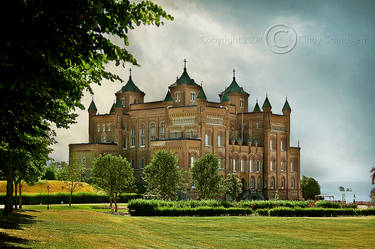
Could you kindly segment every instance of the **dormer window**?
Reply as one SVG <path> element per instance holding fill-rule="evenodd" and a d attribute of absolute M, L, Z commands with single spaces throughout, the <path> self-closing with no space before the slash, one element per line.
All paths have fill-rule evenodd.
<path fill-rule="evenodd" d="M 195 92 L 191 92 L 190 95 L 190 100 L 191 102 L 195 102 L 195 98 L 196 96 Z"/>

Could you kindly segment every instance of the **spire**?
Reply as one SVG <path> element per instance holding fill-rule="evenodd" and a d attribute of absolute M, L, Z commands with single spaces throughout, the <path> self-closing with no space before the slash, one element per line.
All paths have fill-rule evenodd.
<path fill-rule="evenodd" d="M 179 78 L 177 77 L 176 83 L 177 85 L 181 85 L 185 84 L 189 85 L 200 86 L 195 83 L 194 79 L 190 78 L 190 77 L 187 72 L 186 65 L 187 60 L 185 58 L 184 61 L 184 69 L 182 74 Z"/>
<path fill-rule="evenodd" d="M 114 109 L 116 106 L 114 102 L 110 110 L 110 113 L 113 113 L 114 111 Z"/>
<path fill-rule="evenodd" d="M 235 69 L 233 67 L 233 81 L 235 81 Z"/>
<path fill-rule="evenodd" d="M 248 94 L 248 93 L 244 91 L 242 87 L 240 87 L 236 81 L 235 76 L 235 69 L 233 69 L 233 79 L 231 83 L 221 94 L 224 94 L 225 92 L 229 94 L 232 93 L 237 93 Z"/>
<path fill-rule="evenodd" d="M 224 94 L 221 100 L 221 102 L 230 102 L 230 100 L 227 93 L 225 91 Z"/>
<path fill-rule="evenodd" d="M 171 95 L 170 91 L 168 91 L 164 100 L 166 102 L 173 102 L 173 99 Z"/>
<path fill-rule="evenodd" d="M 130 67 L 129 69 L 129 76 L 130 80 L 132 76 L 131 74 L 131 70 L 132 71 Z"/>
<path fill-rule="evenodd" d="M 256 100 L 256 104 L 253 110 L 253 112 L 257 113 L 261 112 L 261 110 L 258 104 L 258 100 Z"/>
<path fill-rule="evenodd" d="M 268 96 L 266 93 L 266 98 L 263 104 L 263 107 L 262 105 L 263 110 L 266 108 L 270 108 L 271 110 L 272 107 L 268 98 Z"/>
<path fill-rule="evenodd" d="M 97 111 L 97 109 L 93 99 L 92 100 L 89 106 L 88 111 Z"/>
<path fill-rule="evenodd" d="M 186 65 L 187 61 L 188 60 L 184 59 L 184 71 L 186 71 Z"/>
<path fill-rule="evenodd" d="M 198 93 L 197 98 L 198 99 L 208 100 L 207 99 L 207 98 L 204 92 L 203 87 L 201 87 Z"/>
<path fill-rule="evenodd" d="M 286 100 L 282 109 L 283 112 L 288 111 L 290 112 L 291 110 L 291 108 L 288 102 L 287 97 Z"/>

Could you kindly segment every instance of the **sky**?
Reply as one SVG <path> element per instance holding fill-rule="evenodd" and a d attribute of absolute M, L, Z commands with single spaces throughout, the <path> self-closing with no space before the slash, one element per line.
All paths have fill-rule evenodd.
<path fill-rule="evenodd" d="M 339 185 L 353 190 L 347 197 L 348 202 L 354 193 L 357 200 L 369 200 L 371 167 L 375 167 L 375 139 L 372 131 L 375 121 L 375 86 L 374 82 L 375 48 L 375 2 L 370 0 L 347 1 L 343 0 L 329 1 L 219 1 L 215 0 L 183 1 L 154 1 L 175 17 L 174 21 L 168 21 L 162 26 L 140 26 L 130 32 L 128 49 L 138 61 L 139 67 L 127 64 L 123 67 L 108 63 L 107 69 L 127 81 L 130 67 L 135 84 L 146 93 L 145 101 L 163 100 L 169 86 L 183 70 L 183 59 L 187 60 L 187 69 L 190 76 L 203 86 L 209 101 L 219 101 L 218 93 L 231 83 L 233 67 L 236 71 L 236 80 L 249 94 L 249 108 L 251 112 L 257 98 L 262 105 L 267 93 L 272 106 L 272 113 L 280 114 L 286 97 L 292 109 L 291 118 L 291 146 L 296 146 L 299 139 L 301 148 L 301 175 L 313 177 L 321 184 L 321 193 L 334 195 L 336 199 L 340 199 Z M 88 142 L 88 114 L 86 110 L 79 110 L 76 124 L 71 125 L 70 130 L 58 129 L 52 157 L 56 160 L 68 161 L 68 144 Z M 114 93 L 124 84 L 103 81 L 101 86 L 93 85 L 95 103 L 100 113 L 108 113 L 115 97 Z M 86 92 L 81 102 L 88 108 L 92 96 Z M 123 42 L 113 36 L 112 41 L 123 47 Z"/>

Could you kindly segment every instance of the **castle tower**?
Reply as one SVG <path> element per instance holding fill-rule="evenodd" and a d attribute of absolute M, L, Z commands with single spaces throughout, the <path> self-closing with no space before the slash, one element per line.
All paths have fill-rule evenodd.
<path fill-rule="evenodd" d="M 90 104 L 88 109 L 89 115 L 89 142 L 92 143 L 94 142 L 94 129 L 95 129 L 92 118 L 96 115 L 97 111 L 97 109 L 93 99 L 92 100 Z"/>
<path fill-rule="evenodd" d="M 123 107 L 126 112 L 130 109 L 130 105 L 133 104 L 143 103 L 144 99 L 145 93 L 138 88 L 132 80 L 131 69 L 129 70 L 130 72 L 128 81 L 116 94 L 116 105 L 119 106 Z"/>

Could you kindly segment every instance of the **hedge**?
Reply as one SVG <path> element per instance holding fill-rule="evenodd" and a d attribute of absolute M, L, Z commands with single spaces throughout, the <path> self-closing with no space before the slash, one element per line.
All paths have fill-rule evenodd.
<path fill-rule="evenodd" d="M 54 204 L 69 203 L 69 199 L 70 193 L 63 192 L 65 193 L 54 193 L 49 195 L 45 193 L 35 194 L 22 194 L 22 205 L 43 204 L 48 204 L 46 203 Z M 72 194 L 72 203 L 108 203 L 109 201 L 108 196 L 104 194 L 99 194 L 84 192 L 77 192 Z M 140 198 L 141 196 L 136 193 L 127 193 L 119 196 L 117 201 L 121 203 L 125 203 L 132 199 Z M 5 194 L 0 194 L 0 203 L 5 204 Z"/>
<path fill-rule="evenodd" d="M 208 207 L 200 206 L 202 207 L 190 208 L 158 207 L 154 209 L 153 215 L 158 216 L 213 216 L 228 215 L 232 216 L 247 215 L 251 215 L 254 211 L 250 208 L 235 208 L 213 207 Z"/>
<path fill-rule="evenodd" d="M 290 208 L 299 207 L 310 207 L 314 206 L 314 202 L 312 201 L 295 201 L 277 200 L 272 201 L 268 200 L 268 201 L 263 200 L 261 201 L 240 201 L 238 204 L 239 207 L 248 208 L 252 208 L 253 210 L 262 209 L 271 209 L 277 207 L 292 207 Z"/>
<path fill-rule="evenodd" d="M 255 211 L 258 215 L 263 216 L 268 216 L 269 214 L 269 210 L 271 209 L 258 209 Z"/>
<path fill-rule="evenodd" d="M 375 215 L 375 208 L 369 208 L 367 209 L 363 209 L 359 210 L 359 215 L 363 215 L 366 216 L 371 215 Z"/>
<path fill-rule="evenodd" d="M 340 203 L 336 202 L 329 201 L 323 200 L 319 201 L 318 200 L 315 204 L 316 207 L 329 208 L 340 208 L 342 207 Z"/>
<path fill-rule="evenodd" d="M 270 209 L 269 212 L 269 216 L 287 216 L 289 217 L 294 216 L 303 217 L 301 216 L 316 217 L 321 217 L 342 216 L 353 216 L 358 215 L 358 210 L 349 208 L 299 208 L 297 207 L 293 209 L 293 208 L 284 207 L 280 207 L 278 208 Z"/>

